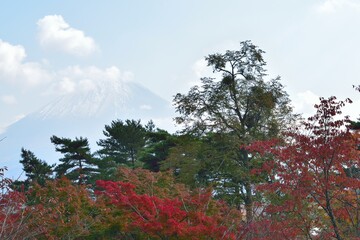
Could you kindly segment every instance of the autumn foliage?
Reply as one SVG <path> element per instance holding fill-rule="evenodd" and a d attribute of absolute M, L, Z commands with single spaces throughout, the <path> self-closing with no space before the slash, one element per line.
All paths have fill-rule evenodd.
<path fill-rule="evenodd" d="M 0 239 L 20 239 L 28 235 L 27 231 L 28 231 L 26 224 L 25 225 L 26 216 L 28 212 L 25 207 L 26 199 L 25 193 L 22 191 L 11 191 L 11 188 L 10 188 L 12 181 L 4 176 L 5 168 L 0 168 Z"/>
<path fill-rule="evenodd" d="M 1 194 L 0 205 L 0 219 L 2 223 L 1 235 L 2 239 L 140 239 L 236 239 L 241 233 L 239 222 L 241 215 L 239 211 L 229 208 L 225 203 L 212 199 L 211 189 L 191 191 L 183 185 L 176 183 L 170 173 L 153 173 L 147 170 L 140 170 L 120 169 L 124 181 L 97 181 L 97 189 L 94 193 L 88 186 L 73 184 L 70 180 L 63 178 L 47 182 L 42 186 L 38 184 L 34 184 L 27 193 L 9 190 L 6 194 Z M 132 179 L 133 183 L 127 181 Z"/>
<path fill-rule="evenodd" d="M 254 154 L 258 154 L 269 159 L 261 169 L 254 170 L 254 174 L 264 171 L 269 174 L 269 182 L 257 186 L 258 190 L 263 192 L 267 200 L 264 217 L 271 221 L 273 229 L 261 239 L 270 239 L 274 233 L 283 232 L 283 237 L 292 239 L 296 236 L 301 236 L 313 239 L 349 239 L 359 236 L 359 199 L 360 179 L 354 174 L 358 171 L 360 156 L 356 148 L 357 141 L 346 126 L 349 121 L 346 117 L 340 120 L 335 117 L 341 113 L 341 109 L 346 103 L 342 101 L 337 101 L 335 97 L 321 100 L 320 104 L 316 105 L 317 112 L 314 116 L 303 122 L 301 128 L 287 132 L 285 141 L 271 141 L 254 143 L 248 148 Z"/>
<path fill-rule="evenodd" d="M 229 205 L 220 199 L 215 199 L 216 191 L 211 186 L 198 188 L 180 183 L 175 170 L 154 172 L 139 168 L 118 167 L 112 170 L 111 180 L 98 180 L 92 185 L 70 180 L 65 177 L 55 179 L 47 178 L 41 184 L 32 180 L 28 187 L 12 187 L 14 182 L 4 177 L 4 169 L 0 169 L 0 239 L 246 239 L 263 240 L 298 239 L 360 239 L 360 134 L 356 124 L 346 117 L 340 118 L 342 107 L 352 100 L 338 101 L 334 96 L 327 99 L 321 98 L 320 103 L 316 105 L 316 114 L 283 133 L 281 138 L 263 141 L 256 141 L 238 148 L 246 151 L 249 161 L 261 160 L 246 173 L 249 179 L 263 179 L 254 182 L 249 188 L 254 200 L 251 221 L 247 221 L 247 209 L 240 205 Z M 226 184 L 228 179 L 224 176 L 221 183 Z M 196 161 L 190 154 L 189 161 Z"/>
<path fill-rule="evenodd" d="M 67 239 L 82 238 L 91 234 L 91 228 L 95 223 L 96 206 L 95 202 L 90 196 L 86 186 L 73 185 L 71 181 L 65 178 L 62 178 L 54 181 L 48 181 L 44 187 L 37 184 L 28 192 L 28 207 L 32 209 L 28 222 L 32 230 L 37 232 L 36 239 Z"/>
<path fill-rule="evenodd" d="M 122 231 L 133 233 L 142 233 L 141 235 L 150 236 L 155 239 L 235 239 L 239 232 L 238 225 L 240 217 L 240 212 L 229 208 L 223 203 L 213 200 L 211 196 L 211 191 L 207 190 L 194 192 L 187 190 L 184 186 L 172 183 L 170 178 L 163 176 L 159 176 L 164 173 L 152 174 L 145 170 L 137 170 L 131 173 L 125 170 L 135 183 L 138 177 L 149 180 L 141 182 L 150 185 L 146 188 L 138 187 L 129 182 L 97 181 L 97 186 L 101 189 L 96 191 L 96 195 L 105 199 L 106 206 L 113 206 L 121 215 L 120 219 Z M 159 191 L 158 183 L 164 186 L 172 186 L 173 189 L 163 188 L 169 190 L 160 192 Z M 154 196 L 154 191 L 160 194 Z"/>

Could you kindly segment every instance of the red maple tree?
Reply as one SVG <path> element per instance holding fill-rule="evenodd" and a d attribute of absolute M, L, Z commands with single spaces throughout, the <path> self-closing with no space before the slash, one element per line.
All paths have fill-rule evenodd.
<path fill-rule="evenodd" d="M 285 133 L 285 141 L 275 140 L 263 142 L 256 142 L 247 148 L 254 154 L 258 154 L 268 159 L 261 169 L 257 169 L 252 173 L 266 172 L 269 176 L 269 182 L 258 186 L 258 190 L 262 190 L 267 199 L 264 203 L 264 218 L 254 226 L 254 231 L 261 229 L 267 222 L 267 233 L 262 232 L 260 239 L 268 239 L 273 238 L 275 234 L 283 234 L 283 238 L 292 239 L 296 236 L 302 235 L 310 239 L 318 238 L 323 239 L 354 239 L 360 236 L 360 200 L 359 196 L 360 182 L 359 176 L 355 176 L 359 168 L 360 155 L 356 148 L 358 143 L 347 127 L 348 117 L 338 119 L 342 107 L 352 100 L 338 101 L 333 96 L 328 99 L 320 98 L 320 104 L 314 106 L 317 111 L 315 115 L 302 123 L 302 127 Z"/>

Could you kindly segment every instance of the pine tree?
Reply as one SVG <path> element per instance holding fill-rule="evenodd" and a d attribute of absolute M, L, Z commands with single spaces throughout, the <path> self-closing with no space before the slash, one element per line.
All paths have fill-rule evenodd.
<path fill-rule="evenodd" d="M 44 161 L 37 158 L 34 153 L 29 150 L 22 148 L 21 151 L 21 156 L 22 160 L 19 161 L 23 165 L 23 169 L 25 173 L 27 178 L 25 181 L 27 183 L 31 183 L 36 182 L 42 185 L 44 184 L 46 180 L 50 179 L 53 172 L 52 169 L 55 165 L 49 165 Z"/>
<path fill-rule="evenodd" d="M 110 125 L 105 125 L 105 129 L 103 132 L 106 138 L 98 141 L 98 145 L 103 148 L 98 151 L 98 152 L 102 159 L 109 161 L 113 161 L 117 164 L 124 164 L 128 165 L 130 163 L 132 167 L 134 167 L 137 159 L 137 155 L 139 150 L 145 145 L 145 128 L 141 124 L 139 119 L 138 121 L 132 120 L 127 120 L 124 122 L 121 120 L 115 120 L 117 121 L 112 121 Z"/>
<path fill-rule="evenodd" d="M 64 155 L 64 157 L 58 160 L 62 163 L 55 167 L 56 177 L 66 176 L 69 179 L 80 184 L 87 183 L 92 174 L 96 174 L 98 171 L 95 160 L 90 152 L 89 144 L 87 139 L 81 137 L 74 140 L 67 138 L 60 138 L 56 136 L 51 136 L 51 142 L 56 145 L 56 150 Z"/>

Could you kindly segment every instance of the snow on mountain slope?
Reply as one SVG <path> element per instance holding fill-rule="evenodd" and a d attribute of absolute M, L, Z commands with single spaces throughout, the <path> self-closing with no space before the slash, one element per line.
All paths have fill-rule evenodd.
<path fill-rule="evenodd" d="M 116 79 L 104 79 L 106 80 L 90 81 L 87 84 L 80 87 L 79 91 L 69 93 L 61 97 L 42 108 L 37 114 L 43 119 L 65 117 L 73 116 L 76 117 L 92 117 L 106 114 L 106 111 L 117 114 L 121 112 L 122 108 L 124 108 L 131 94 L 138 94 L 129 88 L 134 88 L 136 84 L 132 83 L 127 84 Z M 144 89 L 143 89 L 143 91 L 149 91 Z"/>
<path fill-rule="evenodd" d="M 0 139 L 5 138 L 0 144 L 0 167 L 7 166 L 8 170 L 6 176 L 13 178 L 21 176 L 20 151 L 22 147 L 34 152 L 37 157 L 52 164 L 57 162 L 61 155 L 55 152 L 55 147 L 50 141 L 51 135 L 73 138 L 82 136 L 83 137 L 88 137 L 92 151 L 96 150 L 96 142 L 103 137 L 102 131 L 103 131 L 105 124 L 110 124 L 112 120 L 121 119 L 140 119 L 143 124 L 152 119 L 158 127 L 165 129 L 171 132 L 175 130 L 174 126 L 171 120 L 174 114 L 171 104 L 149 90 L 133 82 L 120 83 L 100 81 L 97 85 L 83 91 L 64 95 L 35 112 L 27 116 L 8 127 L 6 131 L 0 135 Z"/>

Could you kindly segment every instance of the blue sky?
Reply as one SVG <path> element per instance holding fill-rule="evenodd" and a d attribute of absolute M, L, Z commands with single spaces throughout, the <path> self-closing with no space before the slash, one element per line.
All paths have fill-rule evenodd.
<path fill-rule="evenodd" d="M 38 109 L 60 95 L 78 91 L 91 87 L 99 76 L 138 82 L 169 101 L 178 92 L 184 93 L 202 77 L 211 76 L 211 70 L 207 69 L 203 59 L 206 55 L 227 50 L 236 50 L 240 41 L 251 40 L 266 52 L 265 56 L 269 77 L 280 75 L 297 111 L 309 114 L 318 97 L 335 95 L 340 98 L 351 97 L 355 102 L 345 112 L 355 118 L 359 117 L 360 95 L 352 89 L 352 84 L 360 84 L 360 45 L 360 0 L 254 0 L 250 1 L 240 0 L 217 1 L 213 0 L 181 1 L 162 0 L 144 1 L 126 1 L 110 0 L 101 2 L 92 0 L 34 1 L 24 1 L 14 0 L 0 3 L 0 132 L 16 120 Z"/>

